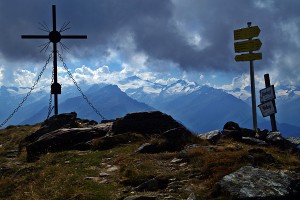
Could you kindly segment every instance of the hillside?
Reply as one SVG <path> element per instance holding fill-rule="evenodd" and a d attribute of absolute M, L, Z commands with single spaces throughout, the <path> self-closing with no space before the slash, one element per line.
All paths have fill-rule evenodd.
<path fill-rule="evenodd" d="M 258 170 L 262 180 L 267 182 L 259 182 L 257 177 L 249 180 L 256 191 L 255 195 L 268 195 L 260 199 L 266 199 L 279 194 L 279 198 L 290 199 L 299 198 L 299 151 L 286 145 L 287 141 L 276 134 L 276 141 L 266 140 L 267 144 L 246 144 L 245 140 L 240 140 L 243 135 L 253 136 L 251 131 L 246 129 L 239 129 L 236 124 L 228 123 L 222 133 L 217 131 L 200 137 L 192 134 L 169 116 L 159 112 L 129 114 L 115 121 L 102 124 L 76 118 L 76 113 L 65 114 L 53 117 L 46 121 L 32 126 L 10 126 L 0 131 L 0 167 L 1 171 L 0 188 L 0 199 L 149 199 L 226 199 L 231 198 L 242 199 L 239 195 L 230 190 L 230 183 L 226 183 L 224 176 L 229 177 L 234 180 L 234 172 L 248 169 L 244 176 L 249 176 L 248 172 Z M 272 133 L 260 133 L 260 138 L 271 138 Z M 240 187 L 247 188 L 241 180 Z M 295 188 L 291 192 L 285 188 Z M 264 173 L 269 176 L 264 179 Z M 271 187 L 265 185 L 274 184 Z M 240 174 L 239 179 L 244 177 Z M 277 194 L 276 189 L 281 192 Z"/>
<path fill-rule="evenodd" d="M 131 112 L 137 112 L 154 110 L 155 109 L 143 103 L 137 101 L 131 98 L 125 93 L 120 90 L 117 86 L 113 85 L 100 86 L 94 85 L 85 92 L 89 100 L 100 112 L 106 119 L 114 119 L 117 117 L 119 117 Z M 59 104 L 59 113 L 75 112 L 79 113 L 79 118 L 85 118 L 91 120 L 101 121 L 101 117 L 96 114 L 96 113 L 81 96 L 75 96 L 67 99 Z M 46 118 L 48 108 L 44 107 L 43 109 L 38 112 L 34 115 L 21 122 L 21 124 L 33 124 L 42 121 Z"/>
<path fill-rule="evenodd" d="M 117 85 L 98 84 L 90 85 L 84 84 L 80 85 L 85 94 L 92 103 L 106 119 L 113 119 L 131 112 L 136 112 L 154 110 L 158 110 L 170 114 L 177 120 L 183 123 L 189 129 L 195 132 L 202 133 L 214 129 L 220 129 L 228 121 L 233 121 L 238 122 L 242 127 L 252 128 L 252 118 L 251 105 L 231 94 L 225 91 L 204 85 L 200 85 L 194 82 L 190 82 L 183 80 L 178 80 L 173 83 L 163 85 L 140 78 L 136 76 L 132 76 L 118 82 Z M 277 127 L 285 137 L 299 137 L 300 128 L 297 120 L 299 119 L 299 96 L 295 93 L 290 93 L 294 95 L 276 97 L 278 112 L 276 115 Z M 32 94 L 14 116 L 10 119 L 6 125 L 27 124 L 33 124 L 45 120 L 48 113 L 49 96 L 48 91 L 42 90 Z M 65 87 L 59 97 L 59 113 L 70 112 L 74 111 L 78 113 L 79 117 L 97 121 L 102 120 L 79 94 L 75 87 Z M 0 119 L 4 120 L 20 102 L 28 90 L 28 88 L 18 88 L 1 86 L 0 90 L 1 100 Z M 259 129 L 270 129 L 269 117 L 262 118 L 259 109 L 257 109 Z"/>

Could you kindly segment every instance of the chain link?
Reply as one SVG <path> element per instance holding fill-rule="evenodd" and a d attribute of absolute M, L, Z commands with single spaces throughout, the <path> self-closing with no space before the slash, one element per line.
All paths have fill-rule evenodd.
<path fill-rule="evenodd" d="M 73 76 L 69 70 L 62 57 L 60 53 L 59 52 L 58 50 L 57 53 L 58 54 L 61 61 L 62 62 L 65 69 L 72 80 L 74 84 L 77 88 L 79 92 L 80 92 L 82 96 L 86 101 L 89 105 L 95 112 L 97 114 L 103 119 L 101 120 L 103 120 L 107 119 L 102 115 L 101 114 L 93 105 L 88 99 L 86 95 L 83 92 L 76 81 Z"/>
<path fill-rule="evenodd" d="M 50 95 L 49 102 L 48 113 L 47 118 L 48 120 L 54 107 L 53 105 L 52 107 L 52 97 L 51 88 L 50 90 Z M 54 70 L 52 70 L 52 74 L 51 83 L 50 88 L 54 82 Z"/>
<path fill-rule="evenodd" d="M 40 73 L 37 78 L 33 85 L 30 89 L 30 90 L 26 95 L 21 102 L 13 112 L 1 123 L 0 128 L 6 124 L 14 115 L 19 110 L 23 104 L 31 94 L 31 93 L 34 89 L 35 87 L 38 83 L 47 66 L 49 62 L 52 57 L 52 53 L 51 53 L 46 61 L 46 62 Z"/>

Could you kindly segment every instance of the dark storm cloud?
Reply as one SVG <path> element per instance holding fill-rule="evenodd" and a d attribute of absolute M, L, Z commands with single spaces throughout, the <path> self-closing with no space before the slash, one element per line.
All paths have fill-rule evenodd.
<path fill-rule="evenodd" d="M 278 54 L 293 53 L 299 51 L 300 46 L 288 37 L 289 32 L 281 28 L 287 25 L 300 27 L 300 23 L 298 11 L 300 7 L 300 2 L 296 0 L 286 1 L 275 0 L 265 1 L 254 0 L 250 1 L 232 0 L 228 1 L 220 0 L 208 0 L 204 1 L 194 0 L 123 0 L 55 1 L 42 1 L 38 0 L 26 1 L 1 1 L 0 6 L 1 17 L 0 22 L 1 27 L 0 50 L 3 57 L 8 60 L 18 60 L 39 59 L 37 45 L 44 43 L 40 41 L 25 41 L 20 39 L 20 34 L 47 34 L 37 30 L 38 22 L 45 22 L 51 27 L 51 5 L 56 3 L 57 7 L 58 28 L 62 26 L 64 22 L 71 21 L 71 29 L 62 34 L 88 34 L 88 40 L 82 41 L 66 41 L 72 52 L 78 52 L 85 56 L 99 57 L 104 55 L 106 48 L 118 48 L 126 54 L 126 46 L 119 47 L 118 42 L 125 40 L 126 31 L 131 33 L 136 47 L 136 51 L 145 53 L 149 58 L 149 62 L 156 60 L 169 61 L 179 66 L 185 70 L 197 70 L 201 71 L 210 70 L 233 71 L 239 72 L 248 70 L 243 64 L 234 62 L 233 42 L 233 30 L 245 27 L 248 21 L 252 21 L 254 25 L 259 25 L 262 31 L 260 37 L 263 43 L 262 49 L 263 55 L 263 61 L 258 61 L 260 66 L 274 67 L 274 59 Z M 202 49 L 196 48 L 189 43 L 185 34 L 197 32 L 208 46 Z M 299 59 L 295 55 L 292 63 Z M 283 61 L 276 64 L 286 65 Z M 291 64 L 291 69 L 295 66 Z"/>
<path fill-rule="evenodd" d="M 84 41 L 64 41 L 69 47 L 80 46 L 84 51 L 88 51 L 94 52 L 100 49 L 105 49 L 105 47 L 117 44 L 111 44 L 114 40 L 114 36 L 125 28 L 130 29 L 135 26 L 135 21 L 142 18 L 151 18 L 154 16 L 158 19 L 162 19 L 171 15 L 169 9 L 171 5 L 169 1 L 162 1 L 144 0 L 146 1 L 130 0 L 123 1 L 115 0 L 110 0 L 102 1 L 92 0 L 85 2 L 77 0 L 71 1 L 41 1 L 33 0 L 29 2 L 25 1 L 16 0 L 14 1 L 2 1 L 0 5 L 1 17 L 0 24 L 2 28 L 0 51 L 6 59 L 13 60 L 33 59 L 37 57 L 37 52 L 42 48 L 35 48 L 40 44 L 48 41 L 21 40 L 20 34 L 49 34 L 38 30 L 39 25 L 38 22 L 46 22 L 51 30 L 52 25 L 51 10 L 52 3 L 57 4 L 57 23 L 58 29 L 66 22 L 71 21 L 70 25 L 71 29 L 61 34 L 88 34 L 88 40 Z"/>

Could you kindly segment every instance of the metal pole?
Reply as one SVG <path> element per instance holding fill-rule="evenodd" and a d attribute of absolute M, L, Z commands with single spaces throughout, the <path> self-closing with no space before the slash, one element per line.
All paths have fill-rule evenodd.
<path fill-rule="evenodd" d="M 252 103 L 252 107 L 253 123 L 253 130 L 257 132 L 257 118 L 256 105 L 255 84 L 254 69 L 253 60 L 251 60 L 250 63 L 250 73 L 251 89 Z M 251 27 L 251 22 L 249 22 L 247 23 L 248 27 Z M 251 54 L 252 54 L 252 51 L 248 52 Z M 249 38 L 249 40 L 252 40 L 252 38 Z"/>
<path fill-rule="evenodd" d="M 56 87 L 58 83 L 57 82 L 57 43 L 55 42 L 53 42 L 53 55 L 54 53 L 53 60 L 53 66 L 54 80 L 54 84 Z M 58 115 L 58 96 L 57 91 L 55 88 L 54 99 L 54 114 L 57 115 Z M 57 31 L 56 30 L 56 8 L 54 4 L 52 7 L 53 23 L 53 32 Z"/>
<path fill-rule="evenodd" d="M 275 114 L 271 114 L 270 117 L 271 124 L 272 130 L 273 132 L 277 131 L 277 127 L 276 122 Z M 265 74 L 264 76 L 265 82 L 265 86 L 266 88 L 271 86 L 270 81 L 269 74 Z M 274 107 L 276 107 L 275 100 L 272 100 L 273 102 Z"/>

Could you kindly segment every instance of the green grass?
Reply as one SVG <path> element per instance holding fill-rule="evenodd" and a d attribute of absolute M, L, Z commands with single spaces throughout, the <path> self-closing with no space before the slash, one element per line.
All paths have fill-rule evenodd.
<path fill-rule="evenodd" d="M 116 199 L 130 194 L 121 192 L 125 190 L 131 192 L 137 186 L 145 181 L 155 177 L 159 180 L 167 183 L 171 179 L 178 181 L 186 181 L 184 188 L 175 194 L 164 190 L 158 192 L 175 196 L 185 199 L 189 196 L 191 190 L 201 199 L 213 199 L 210 195 L 213 189 L 214 184 L 224 176 L 236 170 L 242 166 L 250 164 L 244 158 L 247 153 L 253 146 L 240 143 L 228 140 L 221 141 L 218 145 L 212 146 L 204 142 L 199 141 L 201 147 L 193 149 L 187 152 L 167 152 L 155 154 L 136 154 L 135 151 L 142 143 L 148 141 L 141 141 L 120 145 L 112 149 L 100 151 L 68 151 L 44 154 L 38 161 L 31 163 L 27 163 L 25 158 L 27 152 L 23 152 L 15 157 L 7 158 L 7 151 L 18 149 L 19 142 L 26 136 L 38 129 L 39 125 L 34 126 L 14 126 L 0 131 L 0 169 L 0 199 L 36 199 L 56 200 L 75 199 Z M 299 159 L 296 155 L 290 154 L 284 154 L 275 148 L 265 147 L 261 147 L 266 153 L 270 154 L 280 163 L 276 166 L 265 164 L 259 167 L 270 169 L 286 169 L 291 170 L 299 167 L 300 163 Z M 98 173 L 105 172 L 112 166 L 119 166 L 118 170 L 111 172 L 109 177 L 100 177 Z M 174 164 L 170 163 L 173 158 L 182 158 L 182 163 Z M 96 177 L 96 180 L 91 180 L 86 177 Z M 219 197 L 215 199 L 221 199 L 224 197 Z"/>

